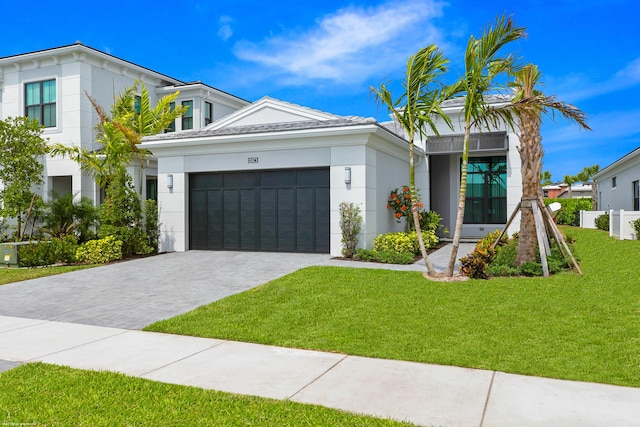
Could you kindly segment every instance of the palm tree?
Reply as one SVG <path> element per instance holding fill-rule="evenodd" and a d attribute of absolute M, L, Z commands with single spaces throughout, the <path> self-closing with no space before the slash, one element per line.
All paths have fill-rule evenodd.
<path fill-rule="evenodd" d="M 433 276 L 437 274 L 427 255 L 425 247 L 419 220 L 417 191 L 415 185 L 414 143 L 416 135 L 423 136 L 427 126 L 437 134 L 434 118 L 439 115 L 451 128 L 451 121 L 441 109 L 440 103 L 448 96 L 446 90 L 438 86 L 437 78 L 445 72 L 448 61 L 437 47 L 432 44 L 422 49 L 407 59 L 407 68 L 403 85 L 404 91 L 394 102 L 391 93 L 386 85 L 382 84 L 379 89 L 370 87 L 377 99 L 386 106 L 403 129 L 409 141 L 409 174 L 412 216 L 422 255 L 429 275 Z"/>
<path fill-rule="evenodd" d="M 525 36 L 525 29 L 516 26 L 512 18 L 502 15 L 493 25 L 486 28 L 481 38 L 477 39 L 472 35 L 468 42 L 464 57 L 465 70 L 464 74 L 454 86 L 453 92 L 465 95 L 463 114 L 465 122 L 464 129 L 464 146 L 462 156 L 460 187 L 456 221 L 450 258 L 446 270 L 446 276 L 452 277 L 459 247 L 464 219 L 469 151 L 469 142 L 471 131 L 474 127 L 490 128 L 503 123 L 513 127 L 513 117 L 509 108 L 489 104 L 487 96 L 499 92 L 503 85 L 497 82 L 499 77 L 513 72 L 516 67 L 515 59 L 511 54 L 501 57 L 497 56 L 502 48 L 507 44 Z"/>
<path fill-rule="evenodd" d="M 141 85 L 141 95 L 139 99 L 139 112 L 136 107 L 136 95 L 138 88 L 138 81 L 119 95 L 111 109 L 111 118 L 94 98 L 86 94 L 99 117 L 98 130 L 98 141 L 102 146 L 102 150 L 94 151 L 78 146 L 69 147 L 62 144 L 54 144 L 50 154 L 68 156 L 73 160 L 79 163 L 82 170 L 91 174 L 100 186 L 105 187 L 116 180 L 130 164 L 134 163 L 140 168 L 140 182 L 138 188 L 142 191 L 142 170 L 150 153 L 139 148 L 139 144 L 144 136 L 162 133 L 173 121 L 184 113 L 188 107 L 173 108 L 172 104 L 180 93 L 177 91 L 160 99 L 153 109 L 150 105 L 149 93 L 144 84 Z"/>
<path fill-rule="evenodd" d="M 521 218 L 518 248 L 515 264 L 520 266 L 526 262 L 536 260 L 536 249 L 537 237 L 532 204 L 541 202 L 541 184 L 543 151 L 541 141 L 540 128 L 543 114 L 556 112 L 578 123 L 582 128 L 589 129 L 585 121 L 584 113 L 572 105 L 557 101 L 555 96 L 547 96 L 535 88 L 541 76 L 537 66 L 529 64 L 514 72 L 514 81 L 511 85 L 517 93 L 512 101 L 515 116 L 518 118 L 520 130 L 519 138 L 520 144 L 518 150 L 521 158 L 522 178 L 522 197 L 520 206 Z M 577 181 L 576 177 L 567 176 L 564 181 L 570 186 Z"/>

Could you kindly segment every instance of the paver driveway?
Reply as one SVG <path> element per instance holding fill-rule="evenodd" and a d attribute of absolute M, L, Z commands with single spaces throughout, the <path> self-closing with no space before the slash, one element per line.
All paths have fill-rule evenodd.
<path fill-rule="evenodd" d="M 310 265 L 327 264 L 331 257 L 327 254 L 255 253 L 241 252 L 190 251 L 178 253 L 171 253 L 58 275 L 0 286 L 0 315 L 49 320 L 128 329 L 139 329 L 151 323 L 183 313 L 199 306 L 248 289 Z"/>

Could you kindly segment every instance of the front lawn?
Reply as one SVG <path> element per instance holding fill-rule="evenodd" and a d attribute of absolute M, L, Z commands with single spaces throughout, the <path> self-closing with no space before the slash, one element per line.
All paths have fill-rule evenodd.
<path fill-rule="evenodd" d="M 565 228 L 565 232 L 576 239 L 576 249 L 584 276 L 569 271 L 549 278 L 505 278 L 448 283 L 426 281 L 420 273 L 334 267 L 316 267 L 306 268 L 251 290 L 202 307 L 186 314 L 150 325 L 146 330 L 345 353 L 357 355 L 495 370 L 512 373 L 640 387 L 640 241 L 616 241 L 602 231 Z"/>
<path fill-rule="evenodd" d="M 184 386 L 160 383 L 114 373 L 86 371 L 35 363 L 21 366 L 0 374 L 0 425 L 67 426 L 154 426 L 234 426 L 249 425 L 272 426 L 399 426 L 407 424 L 365 416 L 361 416 L 323 407 L 226 393 Z"/>
<path fill-rule="evenodd" d="M 96 265 L 77 265 L 73 266 L 59 266 L 36 268 L 0 268 L 0 285 L 48 276 L 59 274 L 82 269 L 94 267 Z"/>

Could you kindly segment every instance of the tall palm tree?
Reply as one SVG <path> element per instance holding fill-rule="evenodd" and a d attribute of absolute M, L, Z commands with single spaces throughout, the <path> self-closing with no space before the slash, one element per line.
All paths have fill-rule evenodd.
<path fill-rule="evenodd" d="M 417 191 L 415 185 L 415 168 L 414 157 L 415 147 L 414 143 L 416 136 L 423 136 L 426 131 L 425 127 L 429 127 L 434 133 L 438 133 L 434 120 L 436 116 L 440 117 L 451 127 L 451 122 L 447 115 L 441 110 L 440 104 L 447 96 L 447 91 L 438 85 L 437 79 L 445 72 L 448 61 L 436 45 L 432 44 L 422 49 L 407 59 L 407 68 L 403 84 L 404 92 L 394 101 L 391 93 L 386 85 L 382 84 L 379 89 L 371 87 L 371 91 L 375 94 L 377 100 L 386 105 L 406 134 L 409 142 L 409 174 L 412 218 L 418 239 L 421 253 L 430 276 L 435 276 L 436 272 L 427 255 L 419 220 Z"/>
<path fill-rule="evenodd" d="M 557 112 L 566 118 L 574 121 L 584 129 L 589 129 L 583 112 L 572 105 L 558 101 L 554 96 L 547 96 L 535 88 L 541 77 L 538 67 L 532 64 L 528 64 L 514 73 L 514 81 L 510 85 L 515 89 L 516 94 L 512 101 L 514 114 L 518 118 L 520 131 L 519 135 L 520 145 L 518 149 L 521 158 L 522 178 L 522 198 L 520 206 L 521 219 L 517 253 L 515 264 L 520 266 L 526 262 L 536 260 L 536 248 L 537 238 L 532 203 L 538 203 L 542 198 L 540 180 L 542 172 L 543 151 L 541 141 L 540 128 L 543 114 L 550 112 L 553 114 Z M 570 186 L 576 181 L 575 177 L 565 177 L 565 181 Z"/>
<path fill-rule="evenodd" d="M 488 26 L 484 31 L 482 37 L 478 39 L 472 35 L 468 41 L 464 59 L 465 69 L 464 75 L 455 83 L 452 91 L 464 95 L 464 146 L 462 156 L 459 199 L 451 253 L 446 272 L 447 276 L 452 277 L 460 243 L 465 207 L 470 134 L 473 127 L 490 128 L 503 123 L 513 127 L 513 117 L 509 109 L 503 106 L 497 107 L 489 103 L 487 96 L 499 92 L 504 87 L 498 82 L 499 78 L 513 72 L 517 65 L 513 55 L 499 56 L 501 49 L 509 43 L 525 36 L 525 29 L 516 25 L 512 18 L 504 16 L 497 18 L 493 26 Z"/>
<path fill-rule="evenodd" d="M 111 117 L 94 98 L 86 94 L 93 107 L 98 115 L 98 141 L 103 147 L 95 152 L 79 146 L 68 146 L 61 144 L 54 144 L 50 154 L 68 156 L 73 160 L 79 163 L 82 170 L 91 174 L 99 185 L 105 187 L 118 178 L 130 164 L 135 163 L 140 169 L 139 192 L 142 188 L 142 170 L 150 153 L 139 148 L 142 137 L 163 132 L 172 122 L 186 111 L 187 107 L 182 106 L 173 108 L 172 104 L 180 93 L 176 91 L 161 98 L 155 107 L 151 108 L 149 94 L 144 84 L 141 85 L 141 95 L 139 99 L 139 112 L 136 106 L 136 96 L 139 82 L 135 83 L 118 96 L 111 109 Z"/>

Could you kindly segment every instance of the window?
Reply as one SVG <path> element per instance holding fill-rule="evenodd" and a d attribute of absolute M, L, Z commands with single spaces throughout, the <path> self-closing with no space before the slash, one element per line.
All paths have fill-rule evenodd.
<path fill-rule="evenodd" d="M 213 112 L 213 108 L 212 103 L 208 102 L 205 102 L 204 120 L 204 124 L 205 126 L 211 123 L 212 121 Z"/>
<path fill-rule="evenodd" d="M 148 200 L 152 200 L 157 201 L 157 177 L 153 176 L 148 176 L 146 179 L 146 199 Z"/>
<path fill-rule="evenodd" d="M 464 222 L 470 224 L 496 224 L 505 223 L 507 218 L 506 205 L 506 156 L 494 156 L 492 157 L 484 157 L 470 158 L 467 171 L 467 184 Z"/>
<path fill-rule="evenodd" d="M 632 182 L 633 205 L 633 210 L 635 211 L 639 211 L 640 209 L 640 194 L 639 181 L 637 180 Z"/>
<path fill-rule="evenodd" d="M 141 108 L 141 96 L 137 95 L 135 96 L 134 105 L 134 109 L 136 113 L 136 114 L 140 114 Z"/>
<path fill-rule="evenodd" d="M 182 119 L 182 129 L 184 130 L 193 129 L 193 101 L 183 101 L 181 106 L 186 106 L 188 107 L 187 111 L 183 114 Z"/>
<path fill-rule="evenodd" d="M 617 177 L 612 177 L 612 188 L 616 188 L 617 186 Z"/>
<path fill-rule="evenodd" d="M 176 128 L 175 127 L 175 120 L 173 120 L 165 130 L 165 133 L 171 132 L 175 132 Z M 171 102 L 170 105 L 170 110 L 172 113 L 175 109 L 175 102 Z"/>
<path fill-rule="evenodd" d="M 38 120 L 41 125 L 45 127 L 56 127 L 56 84 L 55 79 L 45 81 L 29 83 L 25 84 L 25 116 Z"/>

